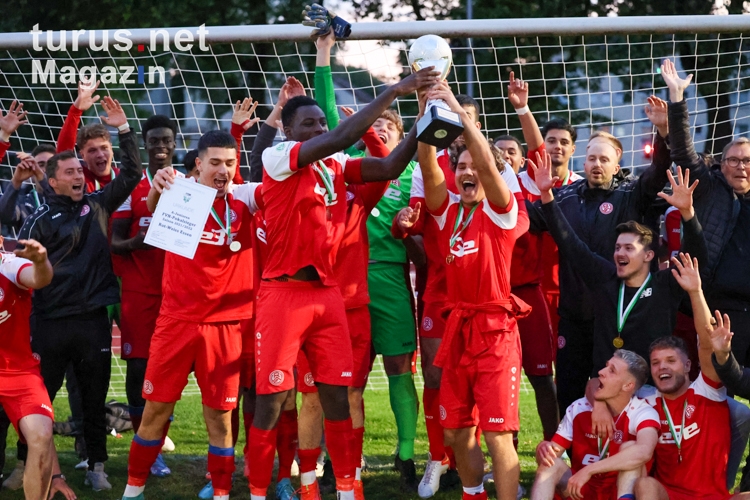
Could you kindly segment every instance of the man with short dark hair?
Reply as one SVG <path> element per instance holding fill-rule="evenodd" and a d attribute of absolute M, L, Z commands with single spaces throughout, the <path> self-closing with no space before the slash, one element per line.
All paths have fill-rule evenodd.
<path fill-rule="evenodd" d="M 189 178 L 192 177 L 198 180 L 199 174 L 196 167 L 196 160 L 198 156 L 198 152 L 196 148 L 187 152 L 183 159 L 183 164 L 185 171 L 185 176 Z"/>
<path fill-rule="evenodd" d="M 19 236 L 24 239 L 35 239 L 47 248 L 55 273 L 52 283 L 34 294 L 32 320 L 32 349 L 40 358 L 42 375 L 52 400 L 61 386 L 68 364 L 72 362 L 82 395 L 84 418 L 84 434 L 89 460 L 86 482 L 97 491 L 111 488 L 104 472 L 104 463 L 107 459 L 105 404 L 111 369 L 111 323 L 108 318 L 106 307 L 119 301 L 119 288 L 112 267 L 107 238 L 108 219 L 134 189 L 143 174 L 134 132 L 129 127 L 120 103 L 106 96 L 102 106 L 107 114 L 102 118 L 106 124 L 120 129 L 120 145 L 123 156 L 123 174 L 104 189 L 94 193 L 87 193 L 83 168 L 73 151 L 65 151 L 50 158 L 46 166 L 48 181 L 47 202 L 25 221 Z"/>

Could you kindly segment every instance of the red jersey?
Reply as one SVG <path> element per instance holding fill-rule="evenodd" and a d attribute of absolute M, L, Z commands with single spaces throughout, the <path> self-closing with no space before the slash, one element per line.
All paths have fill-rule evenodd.
<path fill-rule="evenodd" d="M 701 372 L 685 394 L 676 399 L 665 399 L 658 391 L 647 399 L 658 413 L 661 424 L 659 438 L 654 454 L 654 466 L 651 474 L 667 488 L 680 494 L 684 497 L 708 500 L 723 500 L 730 497 L 726 484 L 727 464 L 730 446 L 730 419 L 725 388 L 720 383 L 707 380 Z M 664 402 L 668 409 L 676 432 L 681 439 L 681 450 L 682 462 L 679 461 L 680 453 L 670 429 L 664 409 Z M 685 425 L 682 429 L 683 414 Z"/>
<path fill-rule="evenodd" d="M 424 184 L 421 169 L 415 168 L 413 172 L 409 206 L 414 208 L 418 202 L 422 205 L 419 220 L 409 232 L 409 235 L 422 235 L 427 262 L 427 282 L 425 288 L 423 300 L 431 302 L 445 302 L 447 298 L 446 291 L 445 256 L 440 252 L 438 239 L 440 231 L 435 220 L 427 215 L 424 190 Z M 444 174 L 449 191 L 457 193 L 455 182 L 455 174 L 450 165 L 449 154 L 447 150 L 441 150 L 437 155 L 437 162 Z"/>
<path fill-rule="evenodd" d="M 362 185 L 348 185 L 346 194 L 347 211 L 343 237 L 338 250 L 333 270 L 344 300 L 345 308 L 352 309 L 369 304 L 368 281 L 369 243 L 366 221 L 369 215 L 390 185 L 390 181 L 370 183 Z"/>
<path fill-rule="evenodd" d="M 525 207 L 519 208 L 519 201 L 515 196 L 511 196 L 510 203 L 504 209 L 494 206 L 486 198 L 478 204 L 472 214 L 467 210 L 461 209 L 460 197 L 448 191 L 448 196 L 442 206 L 433 214 L 440 231 L 437 242 L 443 262 L 451 261 L 446 266 L 448 300 L 453 303 L 464 302 L 474 304 L 483 304 L 510 297 L 510 268 L 512 251 L 517 237 L 528 230 L 529 220 Z M 457 221 L 460 214 L 462 219 Z"/>
<path fill-rule="evenodd" d="M 666 241 L 668 249 L 670 253 L 670 258 L 677 256 L 681 248 L 682 228 L 682 218 L 678 208 L 671 206 L 665 211 L 665 217 Z"/>
<path fill-rule="evenodd" d="M 159 314 L 196 323 L 236 321 L 253 317 L 253 250 L 252 215 L 258 208 L 257 198 L 261 185 L 257 183 L 239 185 L 226 197 L 230 211 L 232 240 L 241 244 L 240 251 L 234 252 L 230 249 L 225 231 L 212 215 L 208 217 L 195 255 L 192 260 L 172 253 L 166 253 L 163 274 L 163 299 Z M 226 224 L 226 204 L 224 198 L 216 198 L 212 206 L 222 223 Z"/>
<path fill-rule="evenodd" d="M 162 295 L 162 277 L 166 251 L 154 247 L 147 250 L 135 250 L 125 255 L 118 255 L 117 273 L 121 278 L 122 289 L 150 295 Z M 144 171 L 142 179 L 127 199 L 113 215 L 112 219 L 130 219 L 128 238 L 132 238 L 142 231 L 146 231 L 150 225 L 153 214 L 148 208 L 146 202 L 148 194 L 151 188 L 151 184 Z M 174 173 L 179 177 L 185 177 L 179 172 Z"/>
<path fill-rule="evenodd" d="M 298 153 L 302 143 L 290 141 L 266 149 L 263 153 L 263 194 L 267 241 L 269 247 L 268 258 L 264 266 L 263 279 L 271 279 L 286 275 L 291 276 L 304 267 L 314 266 L 324 286 L 337 286 L 333 268 L 338 249 L 342 239 L 347 211 L 346 200 L 346 184 L 361 184 L 361 159 L 352 159 L 344 153 L 337 153 L 313 164 L 300 168 L 297 161 Z M 325 187 L 330 178 L 330 187 Z"/>
<path fill-rule="evenodd" d="M 511 281 L 513 286 L 520 286 L 541 282 L 545 292 L 559 292 L 559 263 L 558 250 L 555 242 L 549 233 L 536 234 L 528 233 L 519 238 L 514 252 Z M 533 172 L 530 168 L 518 174 L 519 182 L 524 198 L 532 203 L 540 199 L 541 195 L 534 179 Z M 569 172 L 568 177 L 557 182 L 555 187 L 559 188 L 583 178 L 574 172 Z M 539 148 L 528 152 L 527 157 L 536 163 L 536 153 L 543 155 L 546 150 L 543 143 Z"/>
<path fill-rule="evenodd" d="M 24 371 L 37 365 L 38 361 L 33 357 L 30 342 L 31 291 L 22 286 L 19 281 L 21 270 L 33 265 L 29 260 L 17 257 L 13 254 L 2 252 L 0 256 L 0 329 L 3 333 L 3 338 L 0 344 L 0 371 Z"/>
<path fill-rule="evenodd" d="M 615 417 L 615 431 L 612 440 L 602 442 L 592 431 L 592 424 L 591 419 L 593 408 L 585 397 L 574 402 L 567 408 L 566 413 L 551 441 L 566 449 L 573 449 L 569 454 L 571 461 L 571 470 L 575 473 L 587 466 L 607 457 L 616 454 L 623 443 L 636 440 L 637 434 L 642 429 L 653 428 L 658 431 L 660 427 L 658 414 L 649 403 L 634 396 L 619 417 Z M 615 471 L 591 476 L 591 488 L 616 488 L 618 472 Z M 604 494 L 598 497 L 603 498 Z"/>
<path fill-rule="evenodd" d="M 266 228 L 263 209 L 256 211 L 253 217 L 252 229 L 253 233 L 253 265 L 253 276 L 254 290 L 259 290 L 260 283 L 265 261 L 267 260 L 267 255 L 268 249 L 266 237 Z"/>

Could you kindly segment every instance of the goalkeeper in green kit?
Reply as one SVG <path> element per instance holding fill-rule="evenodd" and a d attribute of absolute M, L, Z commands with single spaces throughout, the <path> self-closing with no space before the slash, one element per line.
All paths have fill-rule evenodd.
<path fill-rule="evenodd" d="M 408 205 L 412 175 L 417 163 L 412 161 L 397 180 L 393 180 L 383 196 L 369 216 L 367 226 L 370 247 L 368 277 L 372 339 L 375 353 L 383 355 L 384 367 L 389 380 L 390 399 L 398 430 L 398 453 L 396 457 L 396 468 L 400 471 L 402 489 L 416 492 L 418 483 L 413 459 L 418 413 L 418 400 L 412 369 L 412 362 L 416 348 L 416 334 L 414 300 L 409 277 L 409 257 L 418 262 L 424 259 L 420 242 L 410 237 L 405 240 L 396 240 L 391 235 L 391 223 L 396 214 Z M 305 24 L 321 28 L 318 21 L 324 12 L 333 33 L 318 37 L 315 79 L 315 98 L 325 113 L 330 128 L 335 127 L 339 120 L 335 97 L 330 61 L 330 51 L 337 37 L 342 39 L 346 30 L 336 28 L 337 17 L 317 4 L 307 8 Z M 372 127 L 389 150 L 393 150 L 404 136 L 403 123 L 395 110 L 386 110 Z M 364 156 L 366 152 L 355 147 L 345 152 L 351 156 Z"/>

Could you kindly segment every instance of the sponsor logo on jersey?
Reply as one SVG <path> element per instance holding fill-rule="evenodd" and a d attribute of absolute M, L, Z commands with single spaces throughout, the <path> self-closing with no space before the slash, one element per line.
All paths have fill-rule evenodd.
<path fill-rule="evenodd" d="M 282 371 L 278 370 L 273 370 L 269 375 L 269 383 L 274 386 L 280 386 L 284 381 L 284 374 Z"/>
<path fill-rule="evenodd" d="M 643 291 L 640 298 L 644 298 L 649 297 L 652 295 L 652 288 L 647 288 L 647 289 Z"/>
<path fill-rule="evenodd" d="M 305 374 L 304 378 L 304 382 L 308 387 L 312 387 L 316 384 L 315 383 L 312 373 L 309 372 Z"/>
<path fill-rule="evenodd" d="M 257 228 L 256 231 L 256 236 L 258 240 L 265 244 L 267 244 L 266 238 L 266 234 L 265 230 L 261 228 Z"/>
<path fill-rule="evenodd" d="M 84 216 L 88 214 L 90 212 L 90 208 L 88 205 L 84 205 L 81 211 L 80 216 Z"/>
<path fill-rule="evenodd" d="M 433 326 L 433 320 L 429 317 L 425 317 L 423 320 L 423 330 L 428 331 L 432 330 Z"/>
<path fill-rule="evenodd" d="M 586 454 L 581 461 L 582 465 L 590 465 L 595 463 L 599 461 L 599 456 L 594 454 Z"/>
<path fill-rule="evenodd" d="M 599 209 L 602 214 L 606 215 L 611 214 L 614 208 L 612 204 L 608 202 L 605 202 L 600 205 Z"/>
<path fill-rule="evenodd" d="M 384 198 L 390 199 L 396 201 L 401 201 L 401 191 L 398 189 L 393 187 L 389 187 L 384 194 L 383 197 Z"/>
<path fill-rule="evenodd" d="M 132 347 L 130 343 L 124 343 L 123 346 L 123 353 L 126 355 L 130 355 L 132 351 Z"/>
<path fill-rule="evenodd" d="M 146 217 L 141 217 L 139 220 L 139 227 L 149 227 L 150 224 L 152 220 L 152 217 L 150 216 Z"/>
<path fill-rule="evenodd" d="M 49 406 L 45 404 L 41 404 L 40 406 L 44 409 L 51 413 L 54 411 L 49 407 Z"/>
<path fill-rule="evenodd" d="M 451 254 L 455 255 L 457 257 L 461 257 L 478 252 L 475 241 L 471 240 L 464 242 L 460 236 L 454 245 L 454 247 L 450 249 Z"/>
<path fill-rule="evenodd" d="M 227 397 L 226 399 L 225 397 L 225 402 L 228 403 L 235 403 L 237 401 L 237 397 Z"/>
<path fill-rule="evenodd" d="M 700 433 L 700 429 L 697 422 L 692 423 L 692 424 L 685 426 L 684 431 L 682 434 L 682 440 L 688 440 L 694 437 Z M 674 444 L 675 442 L 671 432 L 668 430 L 660 435 L 658 440 L 660 444 Z M 679 424 L 675 424 L 675 431 L 678 435 L 681 431 L 682 426 Z M 663 425 L 667 425 L 666 421 L 662 420 Z"/>
<path fill-rule="evenodd" d="M 0 312 L 0 324 L 1 324 L 8 320 L 11 316 L 10 312 L 6 310 L 7 311 L 4 311 Z"/>
<path fill-rule="evenodd" d="M 54 215 L 53 215 L 51 219 L 53 219 L 53 220 L 62 215 L 62 213 L 58 213 Z"/>
<path fill-rule="evenodd" d="M 147 201 L 147 197 L 143 197 L 139 200 L 142 202 L 146 202 Z"/>
<path fill-rule="evenodd" d="M 153 393 L 154 388 L 152 382 L 148 380 L 145 380 L 143 386 L 143 391 L 145 394 L 149 394 Z"/>
<path fill-rule="evenodd" d="M 445 409 L 442 405 L 439 405 L 439 409 L 440 417 L 441 420 L 446 420 L 447 416 L 447 413 Z"/>
<path fill-rule="evenodd" d="M 560 349 L 564 348 L 566 344 L 566 338 L 560 335 L 558 338 L 557 342 L 558 344 L 558 348 Z"/>
<path fill-rule="evenodd" d="M 488 419 L 489 423 L 501 424 L 504 423 L 504 418 L 500 417 L 491 417 Z"/>

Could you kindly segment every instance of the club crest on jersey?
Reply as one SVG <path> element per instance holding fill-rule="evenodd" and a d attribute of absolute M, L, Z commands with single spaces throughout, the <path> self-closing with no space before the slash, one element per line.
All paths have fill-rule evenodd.
<path fill-rule="evenodd" d="M 686 418 L 687 419 L 691 419 L 696 409 L 694 405 L 688 405 L 685 410 Z"/>
<path fill-rule="evenodd" d="M 148 380 L 145 380 L 143 386 L 143 391 L 145 394 L 149 394 L 153 393 L 154 388 L 152 382 Z"/>
<path fill-rule="evenodd" d="M 233 210 L 230 209 L 230 220 L 231 222 L 235 222 L 237 219 L 237 213 Z"/>
<path fill-rule="evenodd" d="M 439 409 L 440 417 L 441 420 L 446 420 L 447 416 L 447 413 L 445 409 L 442 405 L 439 405 Z"/>
<path fill-rule="evenodd" d="M 274 386 L 280 386 L 284 381 L 284 374 L 282 371 L 278 370 L 273 370 L 269 375 L 269 383 Z"/>
<path fill-rule="evenodd" d="M 3 301 L 5 297 L 5 293 L 3 289 L 0 288 L 0 302 L 2 302 Z"/>
<path fill-rule="evenodd" d="M 37 361 L 41 361 L 41 356 L 37 353 L 32 353 L 32 357 Z"/>
<path fill-rule="evenodd" d="M 314 378 L 312 374 L 312 373 L 309 372 L 305 374 L 304 379 L 304 383 L 309 387 L 313 387 L 315 384 Z"/>
<path fill-rule="evenodd" d="M 433 326 L 433 320 L 429 317 L 425 317 L 423 320 L 423 330 L 428 331 L 432 330 Z"/>
<path fill-rule="evenodd" d="M 90 207 L 88 205 L 84 205 L 81 211 L 81 214 L 79 215 L 83 216 L 87 215 L 90 211 Z"/>
<path fill-rule="evenodd" d="M 614 208 L 612 204 L 608 202 L 605 202 L 600 205 L 599 209 L 602 214 L 606 215 L 611 214 Z"/>
<path fill-rule="evenodd" d="M 132 348 L 131 344 L 127 343 L 124 343 L 123 346 L 123 353 L 126 355 L 130 355 L 132 352 Z"/>
<path fill-rule="evenodd" d="M 558 336 L 557 342 L 558 344 L 558 348 L 560 349 L 564 348 L 566 344 L 566 340 L 565 337 L 561 336 Z"/>
<path fill-rule="evenodd" d="M 352 192 L 348 191 L 346 193 L 346 197 L 347 203 L 353 200 L 355 196 Z"/>
<path fill-rule="evenodd" d="M 620 430 L 616 430 L 613 435 L 613 442 L 617 444 L 621 444 L 623 440 L 623 432 Z"/>
<path fill-rule="evenodd" d="M 471 240 L 464 242 L 462 238 L 458 237 L 455 244 L 450 250 L 451 254 L 455 255 L 457 257 L 461 257 L 478 252 L 475 241 Z"/>

